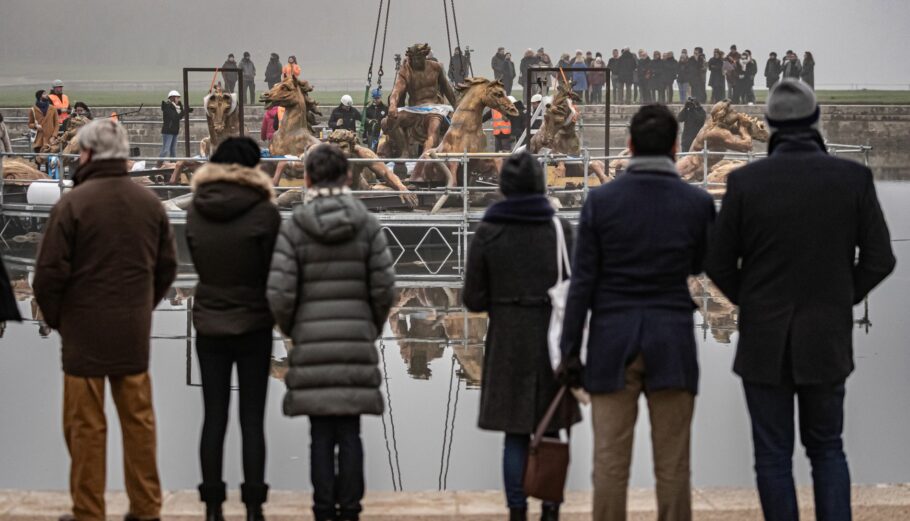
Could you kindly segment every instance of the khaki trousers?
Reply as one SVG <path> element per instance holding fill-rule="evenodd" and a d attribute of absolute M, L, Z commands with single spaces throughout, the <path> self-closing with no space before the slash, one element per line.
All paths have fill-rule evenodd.
<path fill-rule="evenodd" d="M 90 378 L 64 375 L 64 396 L 63 419 L 64 435 L 71 458 L 70 487 L 74 516 L 79 521 L 104 521 L 106 517 L 104 495 L 106 484 L 106 444 L 107 424 L 104 412 L 105 377 Z M 154 519 L 160 517 L 161 493 L 156 461 L 156 437 L 151 384 L 148 372 L 136 375 L 108 377 L 122 429 L 125 486 L 129 501 L 129 513 L 140 519 Z"/>
<path fill-rule="evenodd" d="M 594 436 L 593 521 L 625 521 L 627 517 L 627 495 L 635 427 L 637 418 L 639 397 L 644 389 L 645 366 L 640 354 L 627 369 L 625 389 L 613 393 L 592 395 L 592 415 Z M 694 394 L 683 390 L 663 390 L 645 393 L 649 409 L 659 521 L 688 521 L 692 520 L 690 473 L 690 431 L 694 408 Z"/>

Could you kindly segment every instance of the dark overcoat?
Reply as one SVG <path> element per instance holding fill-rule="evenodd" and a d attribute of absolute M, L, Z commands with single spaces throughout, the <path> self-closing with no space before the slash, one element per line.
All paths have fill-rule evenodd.
<path fill-rule="evenodd" d="M 770 156 L 740 168 L 731 174 L 706 263 L 706 272 L 726 296 L 740 307 L 739 338 L 733 370 L 748 382 L 773 385 L 781 383 L 786 355 L 790 358 L 793 380 L 799 385 L 835 383 L 844 380 L 854 368 L 852 346 L 852 306 L 860 301 L 893 270 L 895 263 L 888 230 L 876 194 L 871 171 L 859 163 L 830 156 L 824 151 L 822 139 L 815 130 L 792 134 L 774 133 L 769 144 Z"/>
<path fill-rule="evenodd" d="M 496 219 L 490 215 L 503 207 L 501 203 L 491 208 L 484 220 L 478 227 L 470 245 L 463 297 L 468 310 L 489 312 L 490 321 L 486 338 L 482 379 L 479 426 L 483 429 L 522 434 L 532 433 L 559 389 L 549 358 L 547 336 L 551 310 L 547 290 L 557 282 L 556 247 L 556 231 L 552 218 L 553 210 L 538 206 L 537 219 L 522 211 L 502 213 Z M 568 223 L 560 221 L 571 248 L 572 236 Z M 564 414 L 557 414 L 557 420 L 552 427 L 561 428 L 566 424 Z M 537 196 L 544 205 L 550 205 L 544 197 Z"/>
<path fill-rule="evenodd" d="M 706 192 L 681 180 L 671 160 L 666 157 L 633 158 L 627 170 L 614 181 L 591 192 L 582 210 L 573 262 L 573 276 L 567 304 L 562 341 L 564 354 L 569 355 L 579 352 L 585 318 L 591 312 L 590 334 L 584 377 L 585 388 L 592 393 L 611 393 L 625 388 L 625 368 L 641 353 L 645 367 L 645 386 L 648 391 L 679 389 L 697 392 L 698 368 L 693 319 L 694 304 L 688 289 L 688 276 L 701 273 L 709 229 L 714 217 L 714 201 Z"/>

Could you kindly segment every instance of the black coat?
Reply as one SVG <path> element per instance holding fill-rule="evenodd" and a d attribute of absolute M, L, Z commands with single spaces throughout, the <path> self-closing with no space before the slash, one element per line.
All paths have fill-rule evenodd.
<path fill-rule="evenodd" d="M 491 67 L 493 71 L 493 75 L 494 79 L 501 79 L 505 72 L 504 68 L 505 58 L 505 54 L 501 54 L 497 52 L 491 59 Z"/>
<path fill-rule="evenodd" d="M 18 305 L 13 291 L 11 283 L 2 261 L 2 257 L 0 257 L 0 322 L 11 321 L 21 321 L 21 317 L 18 309 Z"/>
<path fill-rule="evenodd" d="M 163 114 L 163 122 L 161 134 L 175 135 L 179 134 L 180 121 L 183 116 L 183 107 L 182 102 L 178 102 L 176 107 L 168 100 L 164 100 L 161 105 L 161 109 Z"/>
<path fill-rule="evenodd" d="M 352 107 L 348 108 L 343 105 L 340 105 L 332 111 L 328 121 L 328 125 L 330 129 L 345 129 L 356 133 L 356 125 L 361 119 L 361 115 L 359 111 Z"/>
<path fill-rule="evenodd" d="M 815 64 L 814 61 L 807 60 L 803 62 L 802 69 L 800 73 L 800 78 L 813 89 L 815 88 L 814 75 L 814 68 Z"/>
<path fill-rule="evenodd" d="M 706 113 L 703 107 L 696 100 L 692 102 L 687 101 L 683 109 L 677 114 L 677 119 L 682 125 L 682 132 L 680 142 L 680 150 L 684 152 L 690 151 L 691 145 L 698 133 L 704 125 L 706 118 Z"/>
<path fill-rule="evenodd" d="M 272 254 L 281 221 L 277 207 L 272 201 L 274 194 L 270 178 L 260 170 L 241 166 L 209 163 L 197 171 L 193 178 L 194 198 L 187 212 L 186 237 L 199 280 L 196 290 L 193 311 L 194 326 L 200 334 L 211 336 L 240 335 L 265 329 L 271 329 L 274 323 L 266 297 L 266 286 Z"/>
<path fill-rule="evenodd" d="M 679 65 L 675 58 L 671 58 L 669 59 L 665 59 L 661 61 L 660 78 L 662 87 L 671 86 L 677 79 Z"/>
<path fill-rule="evenodd" d="M 278 60 L 273 58 L 268 62 L 265 72 L 265 80 L 268 84 L 272 85 L 281 81 L 282 69 L 282 64 Z"/>
<path fill-rule="evenodd" d="M 617 66 L 617 70 L 615 74 L 619 81 L 626 83 L 631 83 L 633 80 L 634 74 L 636 70 L 637 64 L 635 57 L 628 51 L 623 51 L 618 61 Z"/>
<path fill-rule="evenodd" d="M 709 78 L 709 85 L 713 88 L 723 88 L 725 84 L 725 80 L 723 72 L 723 68 L 724 60 L 713 56 L 708 62 L 707 66 L 710 73 Z"/>
<path fill-rule="evenodd" d="M 559 388 L 549 359 L 547 335 L 551 309 L 547 292 L 557 281 L 556 250 L 556 231 L 552 220 L 553 210 L 546 199 L 540 195 L 506 200 L 491 207 L 478 227 L 470 245 L 463 297 L 466 307 L 471 310 L 488 312 L 490 319 L 484 356 L 479 423 L 480 428 L 511 433 L 526 434 L 533 432 Z M 569 246 L 572 240 L 571 229 L 565 221 L 561 221 Z M 564 426 L 564 414 L 556 414 L 559 426 Z"/>
<path fill-rule="evenodd" d="M 531 56 L 529 57 L 523 57 L 520 62 L 519 67 L 520 78 L 519 79 L 520 84 L 524 87 L 528 79 L 528 69 L 538 64 L 539 60 L 536 56 Z"/>
<path fill-rule="evenodd" d="M 780 60 L 776 58 L 769 58 L 764 69 L 764 75 L 766 79 L 766 86 L 770 87 L 779 81 L 782 71 L 782 66 Z"/>
<path fill-rule="evenodd" d="M 648 390 L 682 389 L 696 394 L 699 376 L 693 317 L 695 307 L 688 289 L 688 277 L 701 272 L 709 231 L 715 211 L 712 197 L 706 192 L 690 185 L 680 178 L 672 161 L 666 157 L 633 158 L 626 171 L 609 184 L 591 191 L 582 209 L 572 268 L 572 281 L 567 303 L 562 340 L 563 354 L 571 357 L 579 352 L 585 318 L 591 313 L 587 360 L 584 372 L 584 386 L 590 393 L 611 393 L 624 389 L 626 365 L 641 353 L 646 368 L 645 385 Z"/>
<path fill-rule="evenodd" d="M 769 157 L 742 167 L 730 175 L 706 265 L 707 273 L 728 298 L 740 308 L 739 328 L 740 336 L 733 370 L 746 381 L 772 385 L 781 383 L 784 365 L 792 366 L 792 377 L 799 386 L 843 381 L 853 370 L 852 333 L 852 306 L 858 303 L 893 270 L 895 263 L 888 229 L 878 202 L 871 171 L 859 163 L 829 156 L 824 151 L 820 135 L 813 130 L 797 134 L 774 133 L 769 144 Z"/>

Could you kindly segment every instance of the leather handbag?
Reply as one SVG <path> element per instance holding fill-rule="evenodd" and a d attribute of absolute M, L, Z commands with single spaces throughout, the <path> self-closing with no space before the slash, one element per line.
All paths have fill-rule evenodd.
<path fill-rule="evenodd" d="M 559 407 L 564 404 L 567 387 L 562 385 L 537 428 L 530 443 L 523 479 L 523 485 L 525 492 L 528 496 L 551 502 L 562 502 L 564 498 L 564 492 L 570 457 L 570 447 L 568 441 L 563 441 L 559 438 L 545 437 L 545 433 Z M 569 431 L 569 422 L 566 426 L 567 434 Z"/>

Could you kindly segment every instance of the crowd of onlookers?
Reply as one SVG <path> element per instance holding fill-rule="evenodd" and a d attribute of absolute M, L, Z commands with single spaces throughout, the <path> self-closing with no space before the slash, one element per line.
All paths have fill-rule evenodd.
<path fill-rule="evenodd" d="M 677 58 L 673 51 L 649 53 L 643 49 L 634 54 L 629 48 L 613 49 L 611 56 L 607 59 L 599 52 L 577 50 L 573 55 L 564 52 L 555 63 L 544 48 L 526 50 L 516 69 L 511 53 L 500 47 L 490 61 L 494 78 L 502 81 L 509 94 L 515 86 L 516 75 L 521 86 L 530 84 L 535 92 L 547 91 L 561 81 L 571 81 L 574 90 L 585 103 L 602 103 L 607 77 L 603 71 L 577 71 L 572 69 L 609 67 L 614 103 L 624 104 L 657 102 L 672 103 L 677 90 L 680 103 L 691 97 L 704 104 L 708 99 L 707 87 L 711 87 L 711 101 L 716 102 L 729 97 L 734 103 L 755 103 L 754 86 L 759 67 L 750 50 L 738 51 L 737 46 L 732 44 L 728 53 L 716 48 L 711 57 L 705 55 L 703 48 L 696 46 L 691 54 L 683 48 Z M 801 60 L 793 50 L 788 50 L 782 61 L 775 52 L 771 52 L 764 67 L 765 86 L 769 89 L 783 78 L 803 80 L 814 89 L 814 56 L 807 50 Z"/>

